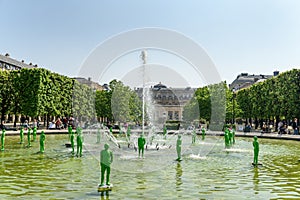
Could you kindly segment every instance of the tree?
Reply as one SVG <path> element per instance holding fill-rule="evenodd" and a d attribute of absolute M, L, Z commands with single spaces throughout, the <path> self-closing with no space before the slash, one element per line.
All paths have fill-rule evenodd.
<path fill-rule="evenodd" d="M 109 91 L 103 90 L 99 91 L 96 91 L 95 103 L 95 107 L 97 116 L 103 118 L 107 118 L 108 120 L 112 120 L 111 103 L 111 94 L 113 94 Z"/>
<path fill-rule="evenodd" d="M 97 116 L 106 118 L 110 121 L 126 122 L 131 121 L 137 121 L 141 120 L 142 107 L 142 103 L 137 94 L 127 86 L 125 86 L 121 81 L 113 80 L 109 84 L 109 88 L 112 90 L 104 91 L 97 91 L 96 94 L 95 104 L 96 108 Z"/>
<path fill-rule="evenodd" d="M 1 120 L 4 120 L 4 116 L 9 112 L 12 107 L 13 91 L 12 77 L 9 72 L 10 71 L 0 71 L 0 96 L 1 114 Z"/>

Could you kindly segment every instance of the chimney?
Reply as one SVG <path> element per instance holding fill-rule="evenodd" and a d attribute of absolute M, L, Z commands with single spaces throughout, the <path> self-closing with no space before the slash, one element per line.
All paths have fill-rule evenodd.
<path fill-rule="evenodd" d="M 273 76 L 275 76 L 279 75 L 279 71 L 274 71 L 273 74 Z"/>
<path fill-rule="evenodd" d="M 88 77 L 88 81 L 91 81 L 91 77 Z"/>

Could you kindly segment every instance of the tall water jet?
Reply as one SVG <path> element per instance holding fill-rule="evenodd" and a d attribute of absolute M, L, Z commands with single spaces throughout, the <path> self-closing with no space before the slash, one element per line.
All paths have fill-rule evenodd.
<path fill-rule="evenodd" d="M 142 60 L 143 64 L 142 71 L 143 69 L 142 75 L 143 79 L 143 83 L 142 87 L 143 85 L 142 98 L 142 132 L 144 135 L 144 131 L 145 127 L 144 128 L 145 120 L 145 68 L 147 56 L 147 54 L 146 50 L 144 50 L 141 52 L 141 56 L 140 56 Z"/>

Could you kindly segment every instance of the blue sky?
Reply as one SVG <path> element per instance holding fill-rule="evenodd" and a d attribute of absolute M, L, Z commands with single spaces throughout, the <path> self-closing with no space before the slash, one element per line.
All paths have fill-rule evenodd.
<path fill-rule="evenodd" d="M 0 41 L 0 53 L 4 54 L 8 52 L 12 58 L 19 60 L 24 59 L 27 63 L 31 62 L 55 72 L 73 77 L 77 75 L 83 62 L 96 47 L 108 38 L 121 32 L 144 27 L 158 27 L 177 31 L 192 39 L 204 48 L 215 64 L 221 78 L 229 83 L 233 81 L 240 72 L 247 72 L 257 74 L 271 74 L 275 70 L 284 71 L 294 68 L 299 68 L 300 58 L 300 1 L 294 0 L 275 0 L 251 1 L 243 0 L 185 1 L 175 0 L 129 1 L 71 0 L 60 1 L 56 0 L 47 1 L 29 0 L 0 0 L 0 14 L 2 27 Z M 99 81 L 104 82 L 111 78 L 121 78 L 111 72 L 111 76 Z M 172 66 L 172 60 L 167 60 L 165 62 Z M 128 65 L 120 59 L 119 64 Z"/>

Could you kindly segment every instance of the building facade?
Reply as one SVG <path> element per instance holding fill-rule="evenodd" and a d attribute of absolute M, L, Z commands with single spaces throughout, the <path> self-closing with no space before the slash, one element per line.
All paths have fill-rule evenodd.
<path fill-rule="evenodd" d="M 273 75 L 265 75 L 259 74 L 261 75 L 255 75 L 253 74 L 251 75 L 247 73 L 243 73 L 239 74 L 235 80 L 230 84 L 229 85 L 229 89 L 234 90 L 232 91 L 237 91 L 241 89 L 246 88 L 254 84 L 255 83 L 263 81 L 268 79 L 279 74 L 279 72 L 274 70 Z"/>
<path fill-rule="evenodd" d="M 167 121 L 181 121 L 184 107 L 188 101 L 192 98 L 196 89 L 188 87 L 186 88 L 170 88 L 160 83 L 150 88 L 145 88 L 145 100 L 147 107 L 147 112 L 149 116 L 150 114 L 151 121 L 160 121 L 158 122 Z M 135 90 L 140 98 L 143 99 L 143 88 L 137 88 Z"/>
<path fill-rule="evenodd" d="M 19 70 L 23 68 L 33 68 L 37 67 L 37 65 L 27 64 L 23 62 L 25 61 L 20 61 L 10 58 L 9 54 L 1 55 L 0 53 L 0 70 L 4 71 L 5 70 Z"/>

